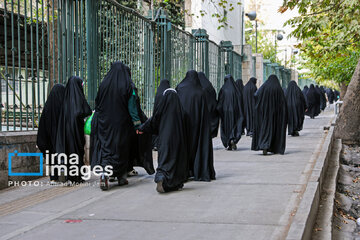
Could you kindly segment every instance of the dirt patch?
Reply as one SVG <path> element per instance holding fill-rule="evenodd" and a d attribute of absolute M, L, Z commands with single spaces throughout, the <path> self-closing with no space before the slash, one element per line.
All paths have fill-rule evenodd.
<path fill-rule="evenodd" d="M 343 144 L 340 156 L 340 168 L 339 168 L 335 199 L 335 206 L 332 227 L 332 235 L 333 239 L 360 239 L 360 145 L 349 145 Z M 359 223 L 357 225 L 357 219 Z"/>

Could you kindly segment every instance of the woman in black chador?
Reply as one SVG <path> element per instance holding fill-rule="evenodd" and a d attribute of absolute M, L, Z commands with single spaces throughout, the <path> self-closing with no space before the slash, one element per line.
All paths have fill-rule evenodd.
<path fill-rule="evenodd" d="M 309 89 L 310 88 L 306 85 L 305 85 L 302 91 L 302 93 L 306 102 L 306 105 L 308 105 L 307 97 L 307 93 Z"/>
<path fill-rule="evenodd" d="M 111 177 L 117 177 L 119 185 L 124 185 L 128 183 L 126 179 L 129 164 L 133 164 L 132 159 L 136 150 L 133 145 L 136 140 L 136 128 L 141 123 L 136 104 L 136 94 L 132 85 L 129 72 L 125 65 L 120 62 L 115 62 L 101 83 L 95 101 L 95 112 L 92 120 L 91 143 L 90 149 L 91 157 L 91 163 L 92 167 L 99 165 L 103 167 L 112 166 L 113 174 Z M 108 190 L 108 177 L 102 174 L 101 179 L 101 189 Z M 151 165 L 149 169 L 145 168 L 151 175 Z"/>
<path fill-rule="evenodd" d="M 157 184 L 156 190 L 161 193 L 178 190 L 178 189 L 182 188 L 188 177 L 187 146 L 186 130 L 185 128 L 184 113 L 179 98 L 175 90 L 169 88 L 163 92 L 163 96 L 154 108 L 154 112 L 152 117 L 139 127 L 138 132 L 140 135 L 144 132 L 156 134 L 159 136 L 158 161 L 158 166 L 156 171 L 155 180 Z M 161 92 L 158 88 L 158 93 L 162 93 Z"/>
<path fill-rule="evenodd" d="M 294 136 L 299 136 L 299 131 L 301 131 L 303 127 L 303 125 L 305 113 L 306 108 L 307 108 L 305 99 L 303 94 L 301 90 L 297 85 L 298 84 L 294 81 L 290 81 L 288 85 L 286 97 L 288 109 L 288 134 Z"/>
<path fill-rule="evenodd" d="M 219 113 L 221 120 L 221 139 L 223 144 L 225 148 L 228 148 L 228 150 L 235 150 L 237 149 L 236 145 L 241 138 L 244 115 L 241 108 L 242 102 L 242 97 L 240 92 L 232 76 L 231 75 L 227 75 L 224 80 L 225 82 L 221 89 L 219 93 L 217 109 Z"/>
<path fill-rule="evenodd" d="M 69 78 L 68 82 L 66 86 L 62 108 L 60 114 L 57 133 L 56 148 L 56 153 L 65 153 L 68 158 L 68 171 L 70 166 L 69 159 L 70 154 L 77 154 L 79 162 L 78 163 L 79 172 L 78 176 L 67 176 L 67 180 L 74 182 L 81 182 L 82 180 L 80 172 L 80 167 L 84 165 L 83 161 L 85 140 L 84 133 L 84 119 L 92 113 L 91 109 L 86 100 L 83 90 L 83 79 L 74 76 Z"/>
<path fill-rule="evenodd" d="M 166 79 L 162 79 L 164 80 L 161 80 L 156 92 L 154 104 L 154 110 L 156 109 L 158 104 L 163 96 L 163 92 L 167 89 L 170 88 L 170 84 L 168 80 Z M 153 148 L 155 151 L 158 150 L 159 146 L 159 139 L 157 135 L 153 135 L 152 140 Z"/>
<path fill-rule="evenodd" d="M 333 104 L 335 99 L 335 95 L 332 89 L 331 88 L 327 88 L 329 89 L 326 89 L 326 92 L 329 104 Z"/>
<path fill-rule="evenodd" d="M 141 108 L 140 98 L 138 95 L 138 90 L 135 85 L 131 78 L 131 72 L 130 68 L 126 65 L 126 69 L 128 72 L 130 77 L 132 92 L 131 96 L 128 102 L 128 108 L 134 127 L 134 132 L 132 135 L 131 154 L 128 166 L 128 175 L 129 177 L 138 175 L 138 172 L 133 168 L 136 166 L 144 168 L 149 175 L 151 175 L 156 172 L 153 166 L 152 147 L 152 135 L 148 134 L 136 135 L 135 130 L 143 123 L 148 119 L 146 115 Z M 112 177 L 111 180 L 115 180 Z"/>
<path fill-rule="evenodd" d="M 210 181 L 215 179 L 215 172 L 213 164 L 213 150 L 211 132 L 211 121 L 207 105 L 205 93 L 202 89 L 198 75 L 196 71 L 192 70 L 187 72 L 186 76 L 181 83 L 177 86 L 176 90 L 185 113 L 186 132 L 187 138 L 189 165 L 189 173 L 190 177 L 194 177 L 194 180 L 199 181 Z"/>
<path fill-rule="evenodd" d="M 210 81 L 208 80 L 203 72 L 199 72 L 198 74 L 200 81 L 200 83 L 205 93 L 208 109 L 210 115 L 211 123 L 211 134 L 212 138 L 216 137 L 218 133 L 219 121 L 219 116 L 217 111 L 216 108 L 217 105 L 216 92 Z"/>
<path fill-rule="evenodd" d="M 246 123 L 247 136 L 252 136 L 253 132 L 254 122 L 254 113 L 255 103 L 255 99 L 254 95 L 257 90 L 256 84 L 257 80 L 256 78 L 252 77 L 244 87 L 244 98 L 243 96 L 244 102 L 244 111 L 245 115 Z"/>
<path fill-rule="evenodd" d="M 265 155 L 269 152 L 284 154 L 286 145 L 286 137 L 287 115 L 288 117 L 286 99 L 282 88 L 276 75 L 271 75 L 268 79 L 259 89 L 255 95 L 256 100 L 254 116 L 254 132 L 252 142 L 252 150 L 263 150 L 263 154 Z"/>
<path fill-rule="evenodd" d="M 323 111 L 326 107 L 326 99 L 325 94 L 317 84 L 315 87 L 316 90 L 320 96 L 320 109 Z"/>
<path fill-rule="evenodd" d="M 244 106 L 244 87 L 243 80 L 241 79 L 237 79 L 236 83 L 240 92 L 241 96 L 242 104 L 241 106 L 243 114 L 243 119 L 244 117 L 243 121 L 242 132 L 243 136 L 245 134 L 246 122 Z"/>
<path fill-rule="evenodd" d="M 41 115 L 38 131 L 37 138 L 37 145 L 40 151 L 45 155 L 47 150 L 49 155 L 56 153 L 56 142 L 58 126 L 60 112 L 62 107 L 63 102 L 65 93 L 65 87 L 61 84 L 56 84 L 52 89 L 48 97 Z M 50 171 L 50 179 L 52 182 L 58 180 L 58 174 L 56 171 L 52 175 Z M 50 160 L 49 165 L 50 166 L 52 165 Z"/>
<path fill-rule="evenodd" d="M 307 92 L 306 97 L 307 101 L 308 109 L 305 114 L 311 118 L 313 119 L 314 117 L 319 115 L 320 111 L 320 95 L 316 90 L 313 84 L 311 84 L 309 89 Z"/>

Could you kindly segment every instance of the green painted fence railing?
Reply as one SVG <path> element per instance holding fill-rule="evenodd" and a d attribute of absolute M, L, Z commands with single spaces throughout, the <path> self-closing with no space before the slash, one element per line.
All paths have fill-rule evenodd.
<path fill-rule="evenodd" d="M 155 11 L 151 17 L 144 17 L 132 9 L 127 8 L 112 0 L 4 0 L 0 5 L 0 80 L 1 84 L 0 95 L 0 131 L 24 131 L 37 129 L 40 115 L 51 88 L 57 83 L 66 84 L 69 77 L 73 75 L 80 76 L 84 81 L 84 90 L 89 103 L 93 108 L 98 86 L 114 61 L 122 61 L 130 67 L 132 79 L 139 91 L 142 107 L 147 115 L 151 115 L 156 89 L 161 79 L 168 78 L 174 88 L 184 77 L 187 71 L 191 69 L 204 72 L 218 92 L 223 83 L 223 79 L 226 74 L 232 74 L 235 80 L 242 77 L 242 57 L 234 51 L 232 43 L 228 41 L 217 44 L 210 40 L 205 29 L 196 29 L 189 33 L 172 24 L 163 10 Z"/>

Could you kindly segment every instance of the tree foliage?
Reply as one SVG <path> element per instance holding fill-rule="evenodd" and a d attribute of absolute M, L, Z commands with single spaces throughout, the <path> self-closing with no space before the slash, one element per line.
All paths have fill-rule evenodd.
<path fill-rule="evenodd" d="M 356 67 L 357 61 L 360 56 L 360 5 L 358 0 L 283 0 L 283 6 L 278 10 L 281 12 L 297 9 L 300 15 L 289 20 L 284 24 L 292 26 L 295 30 L 289 35 L 304 41 L 298 46 L 302 51 L 302 68 L 310 69 L 309 76 L 320 82 L 325 82 L 348 83 Z"/>

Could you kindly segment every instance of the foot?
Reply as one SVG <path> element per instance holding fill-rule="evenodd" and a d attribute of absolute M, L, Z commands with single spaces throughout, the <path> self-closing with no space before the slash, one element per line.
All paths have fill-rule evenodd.
<path fill-rule="evenodd" d="M 263 155 L 267 155 L 268 153 L 267 149 L 264 149 L 263 151 Z"/>
<path fill-rule="evenodd" d="M 138 174 L 138 172 L 134 169 L 130 171 L 129 171 L 127 175 L 129 177 L 133 176 L 137 176 Z"/>
<path fill-rule="evenodd" d="M 299 136 L 299 132 L 297 131 L 296 130 L 294 134 L 296 135 L 294 136 Z"/>
<path fill-rule="evenodd" d="M 63 169 L 60 173 L 59 180 L 57 181 L 64 183 L 66 182 L 66 177 L 64 172 Z"/>
<path fill-rule="evenodd" d="M 230 144 L 227 149 L 228 151 L 232 151 L 232 147 L 231 144 Z"/>
<path fill-rule="evenodd" d="M 117 178 L 115 177 L 109 177 L 109 182 L 113 182 L 117 181 Z"/>
<path fill-rule="evenodd" d="M 109 183 L 108 185 L 109 179 L 109 177 L 104 175 L 103 173 L 100 178 L 100 189 L 104 191 L 108 190 L 109 188 Z"/>
<path fill-rule="evenodd" d="M 128 180 L 124 178 L 119 178 L 118 181 L 118 185 L 121 186 L 128 185 Z"/>
<path fill-rule="evenodd" d="M 159 193 L 165 193 L 165 191 L 162 184 L 164 182 L 161 181 L 157 182 L 156 192 L 157 191 Z"/>
<path fill-rule="evenodd" d="M 237 147 L 234 141 L 232 139 L 230 143 L 232 150 L 237 150 Z"/>

